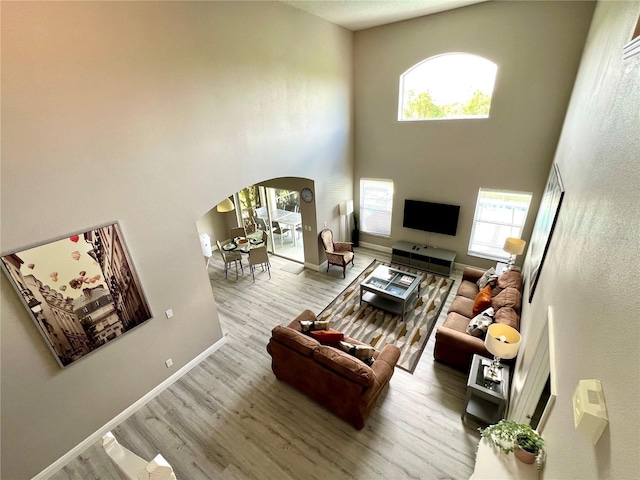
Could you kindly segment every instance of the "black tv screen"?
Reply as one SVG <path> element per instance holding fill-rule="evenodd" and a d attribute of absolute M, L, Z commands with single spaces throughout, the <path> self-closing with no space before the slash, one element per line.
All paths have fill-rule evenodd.
<path fill-rule="evenodd" d="M 404 208 L 403 227 L 454 236 L 456 235 L 460 206 L 454 205 L 435 203 L 406 199 Z"/>

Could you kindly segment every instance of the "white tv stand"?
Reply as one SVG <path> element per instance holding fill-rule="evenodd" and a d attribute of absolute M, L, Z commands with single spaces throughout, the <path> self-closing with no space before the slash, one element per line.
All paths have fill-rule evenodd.
<path fill-rule="evenodd" d="M 392 246 L 392 262 L 410 266 L 440 274 L 450 276 L 453 272 L 454 261 L 456 256 L 456 252 L 438 248 L 421 246 L 404 241 L 400 241 Z"/>

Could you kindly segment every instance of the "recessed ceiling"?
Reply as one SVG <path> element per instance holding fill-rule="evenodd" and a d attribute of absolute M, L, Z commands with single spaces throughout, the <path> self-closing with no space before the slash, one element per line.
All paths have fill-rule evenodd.
<path fill-rule="evenodd" d="M 483 2 L 488 0 L 384 0 L 378 1 L 372 0 L 280 0 L 284 3 L 291 6 L 353 31 L 356 31 L 422 16 L 462 7 Z"/>

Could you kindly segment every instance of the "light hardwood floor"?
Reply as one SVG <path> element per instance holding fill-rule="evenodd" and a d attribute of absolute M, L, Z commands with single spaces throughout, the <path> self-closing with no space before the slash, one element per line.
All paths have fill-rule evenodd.
<path fill-rule="evenodd" d="M 227 343 L 112 431 L 121 443 L 144 458 L 151 459 L 159 452 L 172 464 L 179 480 L 219 479 L 467 479 L 472 472 L 479 435 L 473 426 L 465 426 L 460 417 L 464 409 L 466 375 L 433 361 L 433 333 L 413 375 L 397 368 L 386 393 L 373 411 L 364 430 L 357 431 L 291 387 L 277 380 L 271 372 L 266 346 L 273 326 L 289 323 L 304 307 L 318 313 L 374 259 L 389 260 L 388 254 L 361 248 L 356 252 L 356 266 L 347 268 L 347 278 L 343 280 L 341 268 L 333 267 L 329 272 L 305 270 L 297 276 L 282 269 L 289 261 L 272 255 L 272 279 L 258 269 L 254 284 L 247 268 L 238 281 L 224 279 L 222 260 L 214 256 L 209 268 L 209 274 Z M 119 479 L 100 446 L 96 444 L 51 478 L 56 479 Z M 461 277 L 458 271 L 453 278 L 457 281 L 437 323 L 442 322 Z"/>

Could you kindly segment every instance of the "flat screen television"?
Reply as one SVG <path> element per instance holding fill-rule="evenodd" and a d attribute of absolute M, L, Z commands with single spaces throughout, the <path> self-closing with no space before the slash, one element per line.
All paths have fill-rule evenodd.
<path fill-rule="evenodd" d="M 406 199 L 404 207 L 403 227 L 454 236 L 456 235 L 460 206 L 454 205 L 435 203 Z"/>

